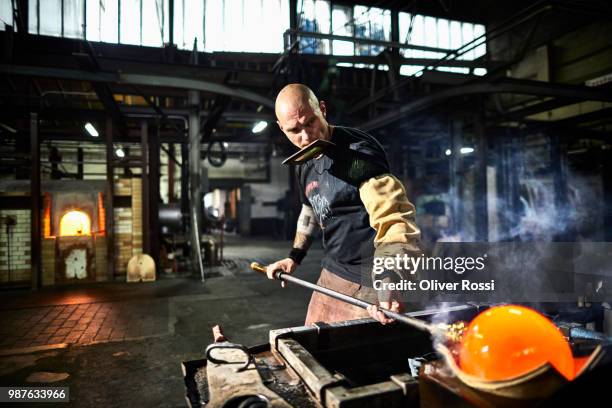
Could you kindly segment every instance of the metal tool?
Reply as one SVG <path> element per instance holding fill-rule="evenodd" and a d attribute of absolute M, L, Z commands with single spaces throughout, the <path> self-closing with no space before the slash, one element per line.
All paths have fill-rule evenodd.
<path fill-rule="evenodd" d="M 281 163 L 291 165 L 297 165 L 302 164 L 319 156 L 324 153 L 328 154 L 334 151 L 336 144 L 322 139 L 318 139 L 298 151 L 286 159 Z"/>
<path fill-rule="evenodd" d="M 213 349 L 233 349 L 238 350 L 244 353 L 247 357 L 246 361 L 241 367 L 237 368 L 236 372 L 240 372 L 246 370 L 254 361 L 252 354 L 249 351 L 244 345 L 228 342 L 230 341 L 225 341 L 218 343 L 213 343 L 207 346 L 205 351 L 205 355 L 207 360 L 216 364 L 228 364 L 228 362 L 217 358 L 213 357 L 211 353 Z"/>
<path fill-rule="evenodd" d="M 379 307 L 378 308 L 383 314 L 388 317 L 421 330 L 428 332 L 434 336 L 438 337 L 442 336 L 446 339 L 452 341 L 459 341 L 466 327 L 464 322 L 449 324 L 442 323 L 438 324 L 434 324 L 423 321 L 409 315 L 395 312 Z M 279 270 L 274 272 L 274 278 L 280 280 L 293 283 L 298 285 L 318 292 L 366 310 L 369 306 L 376 306 L 373 304 L 338 292 L 312 283 L 295 277 L 285 272 Z M 250 265 L 253 270 L 267 275 L 266 267 L 255 262 Z"/>

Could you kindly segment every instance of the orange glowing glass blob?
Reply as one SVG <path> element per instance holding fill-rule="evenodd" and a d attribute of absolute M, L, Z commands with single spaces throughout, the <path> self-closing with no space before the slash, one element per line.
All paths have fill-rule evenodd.
<path fill-rule="evenodd" d="M 69 211 L 61 218 L 59 227 L 60 232 L 60 236 L 73 236 L 90 235 L 90 221 L 88 215 L 80 211 Z"/>
<path fill-rule="evenodd" d="M 574 379 L 574 360 L 568 343 L 557 327 L 548 319 L 536 311 L 526 307 L 513 305 L 492 307 L 478 315 L 470 324 L 462 340 L 459 352 L 459 365 L 464 372 L 482 379 L 491 381 L 508 380 L 530 372 L 549 362 L 553 367 L 569 380 Z"/>

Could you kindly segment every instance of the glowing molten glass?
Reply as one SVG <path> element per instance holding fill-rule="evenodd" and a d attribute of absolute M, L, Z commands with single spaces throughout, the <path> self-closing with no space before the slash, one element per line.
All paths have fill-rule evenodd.
<path fill-rule="evenodd" d="M 90 235 L 90 221 L 88 215 L 80 211 L 70 211 L 63 216 L 60 221 L 60 236 L 73 236 Z"/>
<path fill-rule="evenodd" d="M 558 371 L 570 381 L 574 376 L 574 361 L 569 345 L 560 331 L 550 320 L 530 308 L 512 305 L 492 307 L 477 316 L 470 324 L 462 340 L 459 355 L 459 365 L 464 372 L 485 380 L 507 380 L 530 372 L 542 366 L 548 362 Z"/>

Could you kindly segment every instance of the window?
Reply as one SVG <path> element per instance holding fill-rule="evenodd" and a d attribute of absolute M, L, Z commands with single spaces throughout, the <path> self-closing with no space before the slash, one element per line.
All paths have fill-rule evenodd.
<path fill-rule="evenodd" d="M 120 42 L 124 44 L 140 45 L 141 41 L 141 36 L 140 27 L 142 22 L 141 17 L 141 0 L 120 0 L 120 15 L 119 13 L 120 20 Z"/>
<path fill-rule="evenodd" d="M 303 0 L 298 5 L 298 14 L 299 30 L 303 31 L 330 34 L 331 18 L 330 5 L 329 1 L 321 0 Z M 329 40 L 323 40 L 310 37 L 305 37 L 300 39 L 300 52 L 314 54 L 330 54 L 330 44 Z"/>
<path fill-rule="evenodd" d="M 353 37 L 353 8 L 342 6 L 334 6 L 332 12 L 332 34 Z M 354 55 L 355 51 L 354 43 L 350 41 L 346 41 L 334 40 L 332 43 L 332 53 L 335 55 Z"/>
<path fill-rule="evenodd" d="M 390 10 L 373 7 L 359 6 L 350 7 L 335 4 L 330 14 L 330 2 L 325 0 L 303 0 L 298 3 L 299 27 L 301 31 L 313 32 L 386 41 L 390 41 L 391 23 L 391 14 Z M 305 53 L 344 55 L 377 55 L 385 48 L 377 45 L 365 44 L 352 41 L 332 40 L 331 45 L 329 40 L 306 37 L 302 37 L 300 41 L 300 52 Z"/>
<path fill-rule="evenodd" d="M 119 39 L 118 32 L 118 17 L 119 13 L 118 6 L 118 2 L 113 0 L 100 0 L 98 1 L 88 1 L 87 5 L 86 16 L 87 25 L 86 28 L 86 38 L 90 41 L 117 43 Z"/>
<path fill-rule="evenodd" d="M 373 7 L 354 6 L 354 23 L 355 37 L 386 41 L 390 41 L 391 21 L 391 15 L 390 10 L 385 10 Z M 355 43 L 355 55 L 376 55 L 383 51 L 384 47 L 380 46 Z"/>
<path fill-rule="evenodd" d="M 289 27 L 289 0 L 174 0 L 174 41 L 178 48 L 191 50 L 195 47 L 200 51 L 283 52 L 283 34 Z M 160 47 L 169 41 L 169 0 L 32 0 L 29 9 L 29 31 L 34 34 L 80 38 L 95 41 Z M 322 17 L 323 32 L 329 32 L 329 2 L 311 0 L 309 4 L 317 19 Z M 12 22 L 10 1 L 2 0 L 0 10 L 2 19 Z"/>
<path fill-rule="evenodd" d="M 432 47 L 447 50 L 455 50 L 485 35 L 485 29 L 483 25 L 469 23 L 399 12 L 399 29 L 400 41 L 407 44 Z M 458 57 L 458 60 L 470 61 L 486 55 L 486 42 L 484 37 L 473 44 L 477 46 Z M 445 56 L 447 52 L 439 52 L 407 49 L 403 49 L 401 54 L 408 58 L 416 58 L 439 59 Z M 415 65 L 405 65 L 399 72 L 403 75 L 414 75 L 426 67 Z M 439 66 L 435 70 L 468 74 L 470 70 L 464 67 L 449 67 Z M 483 75 L 483 69 L 473 72 L 478 75 Z M 472 44 L 466 48 L 470 48 Z"/>
<path fill-rule="evenodd" d="M 63 0 L 64 7 L 63 12 L 63 37 L 84 39 L 84 25 L 85 13 L 84 15 L 85 7 L 85 0 L 73 0 L 71 1 Z"/>
<path fill-rule="evenodd" d="M 288 0 L 207 0 L 205 14 L 205 33 L 204 50 L 210 52 L 221 51 L 244 52 L 263 52 L 278 53 L 283 51 L 283 34 L 289 27 L 289 5 Z"/>
<path fill-rule="evenodd" d="M 174 19 L 174 39 L 175 43 L 179 49 L 187 49 L 192 50 L 195 44 L 200 52 L 204 49 L 204 1 L 182 0 L 175 0 Z M 208 1 L 207 4 L 212 9 L 217 2 L 212 1 Z M 213 9 L 208 11 L 213 13 Z"/>
<path fill-rule="evenodd" d="M 169 24 L 168 20 L 169 12 L 169 4 L 168 0 L 142 0 L 141 11 L 141 39 L 140 44 L 144 46 L 149 46 L 160 47 L 169 41 Z"/>
<path fill-rule="evenodd" d="M 0 30 L 5 31 L 7 25 L 12 26 L 15 31 L 17 29 L 13 23 L 12 2 L 9 0 L 0 0 Z"/>
<path fill-rule="evenodd" d="M 276 53 L 284 51 L 283 34 L 289 27 L 289 0 L 174 0 L 174 41 L 178 48 L 191 50 L 196 46 L 199 51 L 267 52 Z M 30 0 L 29 5 L 29 33 L 85 39 L 93 41 L 160 47 L 169 41 L 169 0 Z M 391 11 L 377 7 L 334 5 L 328 0 L 298 0 L 298 26 L 301 31 L 387 41 L 391 40 Z M 445 49 L 456 49 L 485 34 L 485 26 L 399 12 L 399 40 L 409 44 Z M 301 53 L 345 55 L 377 55 L 383 50 L 383 46 L 307 37 L 299 38 Z M 445 52 L 404 49 L 401 54 L 408 58 L 438 59 L 444 56 Z M 13 24 L 11 0 L 0 0 L 0 30 L 8 24 Z M 486 43 L 480 40 L 475 48 L 460 56 L 459 60 L 473 60 L 486 54 Z M 402 72 L 412 72 L 413 66 L 404 68 Z"/>
<path fill-rule="evenodd" d="M 160 47 L 165 43 L 169 41 L 169 27 L 167 19 L 169 14 L 169 0 L 120 0 L 119 27 L 119 42 L 125 44 Z M 111 0 L 106 0 L 107 5 Z"/>
<path fill-rule="evenodd" d="M 53 36 L 62 36 L 62 0 L 47 0 L 39 3 L 39 15 L 45 17 L 40 20 L 38 34 Z"/>
<path fill-rule="evenodd" d="M 30 2 L 29 13 L 29 33 L 80 39 L 85 38 L 90 41 L 152 46 L 162 46 L 169 38 L 168 28 L 169 0 L 34 0 Z"/>

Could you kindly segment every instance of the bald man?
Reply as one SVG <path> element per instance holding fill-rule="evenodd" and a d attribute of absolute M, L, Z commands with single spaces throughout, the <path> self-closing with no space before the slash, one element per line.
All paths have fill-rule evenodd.
<path fill-rule="evenodd" d="M 375 292 L 364 275 L 364 271 L 371 271 L 372 257 L 387 244 L 399 244 L 413 254 L 419 253 L 420 232 L 414 221 L 415 208 L 408 200 L 401 182 L 390 174 L 386 155 L 381 145 L 370 135 L 357 129 L 329 124 L 326 119 L 326 106 L 324 101 L 319 101 L 310 88 L 300 84 L 289 84 L 281 90 L 276 99 L 275 110 L 279 127 L 295 147 L 302 148 L 319 139 L 333 142 L 342 153 L 333 158 L 325 154 L 297 166 L 296 172 L 302 199 L 302 206 L 292 250 L 287 258 L 274 262 L 267 267 L 268 277 L 272 279 L 275 270 L 293 273 L 305 256 L 314 236 L 321 229 L 324 248 L 321 274 L 317 284 L 395 311 L 402 311 L 402 305 L 394 293 Z M 385 324 L 393 322 L 375 306 L 366 311 L 314 291 L 310 301 L 305 324 L 351 320 L 370 316 Z"/>

